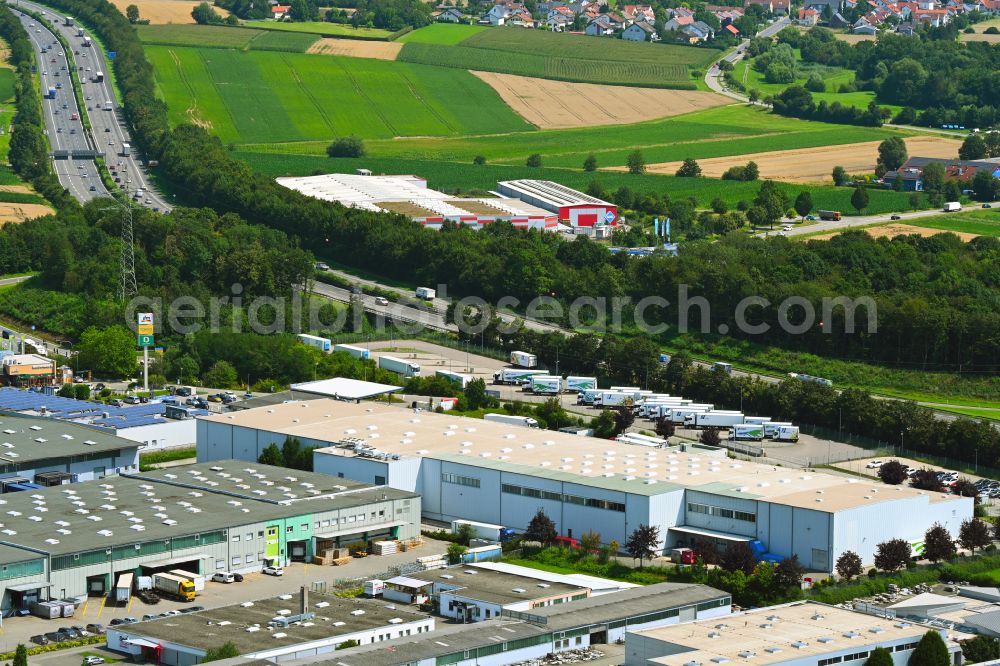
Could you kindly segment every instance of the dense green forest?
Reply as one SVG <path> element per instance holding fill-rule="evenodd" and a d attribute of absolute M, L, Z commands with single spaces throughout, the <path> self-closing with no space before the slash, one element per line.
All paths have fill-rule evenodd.
<path fill-rule="evenodd" d="M 791 30 L 782 30 L 779 39 L 800 48 L 803 61 L 847 68 L 855 72 L 857 89 L 874 90 L 880 103 L 904 106 L 902 121 L 930 126 L 951 122 L 971 128 L 988 128 L 1000 122 L 1000 45 L 979 41 L 959 42 L 954 27 L 938 31 L 928 31 L 919 39 L 887 32 L 880 35 L 878 41 L 866 41 L 850 44 L 836 39 L 831 31 L 817 27 L 804 34 Z"/>

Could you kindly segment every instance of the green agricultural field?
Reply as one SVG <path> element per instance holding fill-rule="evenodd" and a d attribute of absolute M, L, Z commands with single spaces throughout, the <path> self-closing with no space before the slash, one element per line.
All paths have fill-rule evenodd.
<path fill-rule="evenodd" d="M 782 117 L 758 108 L 732 105 L 645 123 L 594 128 L 536 131 L 512 141 L 509 135 L 496 134 L 491 135 L 400 139 L 368 142 L 369 153 L 376 156 L 469 161 L 477 155 L 483 155 L 491 162 L 522 165 L 529 154 L 542 154 L 544 165 L 579 169 L 589 153 L 594 153 L 600 168 L 624 165 L 629 152 L 639 145 L 648 164 L 694 158 L 738 156 L 761 151 L 791 149 L 878 140 L 894 134 L 893 130 L 828 124 Z M 325 143 L 282 145 L 268 141 L 268 145 L 248 146 L 247 150 L 255 152 L 286 152 L 323 154 Z"/>
<path fill-rule="evenodd" d="M 319 35 L 306 33 L 294 33 L 251 29 L 239 27 L 195 25 L 174 25 L 143 25 L 137 26 L 141 40 L 149 45 L 184 46 L 204 48 L 219 48 L 243 50 L 267 50 L 303 53 L 315 42 L 319 39 Z"/>
<path fill-rule="evenodd" d="M 159 92 L 167 102 L 171 123 L 199 121 L 226 143 L 315 141 L 324 144 L 337 135 L 357 134 L 367 139 L 412 136 L 450 135 L 529 130 L 530 126 L 501 101 L 493 89 L 469 73 L 451 69 L 375 60 L 259 51 L 241 52 L 231 50 L 152 46 L 145 50 L 155 69 Z"/>
<path fill-rule="evenodd" d="M 718 56 L 717 51 L 678 45 L 642 44 L 619 40 L 594 38 L 537 31 L 495 28 L 482 30 L 458 43 L 449 44 L 434 38 L 408 40 L 400 53 L 399 60 L 467 69 L 506 73 L 575 82 L 585 82 L 650 87 L 694 89 L 689 68 L 703 68 Z"/>
<path fill-rule="evenodd" d="M 1000 209 L 980 209 L 976 211 L 967 213 L 956 213 L 917 219 L 906 222 L 915 226 L 964 233 L 976 234 L 981 236 L 1000 237 Z"/>
<path fill-rule="evenodd" d="M 452 192 L 484 192 L 495 189 L 497 181 L 526 178 L 550 179 L 571 187 L 583 190 L 593 181 L 600 182 L 606 190 L 612 192 L 624 186 L 637 192 L 654 191 L 668 194 L 675 198 L 695 197 L 703 208 L 717 196 L 733 206 L 741 200 L 752 200 L 761 184 L 757 182 L 745 183 L 706 178 L 679 178 L 672 176 L 650 174 L 638 176 L 622 172 L 592 172 L 548 167 L 536 168 L 490 164 L 477 167 L 466 161 L 447 161 L 435 159 L 370 157 L 353 159 L 255 152 L 243 149 L 234 155 L 248 162 L 256 170 L 271 176 L 309 175 L 316 172 L 352 172 L 358 168 L 367 168 L 376 173 L 396 174 L 411 173 L 426 177 L 430 187 Z M 849 202 L 853 189 L 817 186 L 809 186 L 815 207 L 843 210 L 848 215 L 854 211 Z M 909 194 L 883 190 L 869 190 L 871 201 L 866 213 L 871 214 L 907 210 Z M 804 187 L 790 184 L 780 184 L 792 200 Z"/>
<path fill-rule="evenodd" d="M 15 74 L 13 70 L 3 68 L 5 69 L 0 69 L 0 101 L 6 102 L 12 100 L 15 95 Z"/>
<path fill-rule="evenodd" d="M 487 27 L 444 23 L 435 23 L 405 34 L 396 41 L 403 43 L 413 42 L 443 45 L 455 45 L 478 33 L 488 29 Z"/>
<path fill-rule="evenodd" d="M 307 33 L 319 36 L 326 36 L 337 37 L 344 36 L 365 39 L 384 40 L 392 33 L 386 30 L 362 27 L 358 28 L 348 25 L 317 21 L 307 22 L 247 21 L 244 25 L 255 29 L 277 31 Z"/>

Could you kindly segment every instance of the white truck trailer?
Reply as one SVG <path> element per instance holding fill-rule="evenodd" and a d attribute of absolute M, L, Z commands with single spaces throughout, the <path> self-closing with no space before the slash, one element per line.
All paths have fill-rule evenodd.
<path fill-rule="evenodd" d="M 763 438 L 763 424 L 745 424 L 738 424 L 733 426 L 732 435 L 733 439 L 739 441 L 761 441 Z"/>
<path fill-rule="evenodd" d="M 454 520 L 451 525 L 451 530 L 453 534 L 457 534 L 463 525 L 468 525 L 472 527 L 476 538 L 497 542 L 505 540 L 514 534 L 514 530 L 503 526 L 466 520 Z"/>
<path fill-rule="evenodd" d="M 538 428 L 538 421 L 530 417 L 505 414 L 492 413 L 484 414 L 484 420 L 494 422 L 530 428 Z"/>
<path fill-rule="evenodd" d="M 593 405 L 596 397 L 601 394 L 604 390 L 597 388 L 585 389 L 579 392 L 577 396 L 577 404 Z"/>
<path fill-rule="evenodd" d="M 510 354 L 510 362 L 512 365 L 524 368 L 537 368 L 537 356 L 533 354 L 521 351 L 512 351 Z"/>
<path fill-rule="evenodd" d="M 943 211 L 944 213 L 961 211 L 962 207 L 960 202 L 947 202 L 944 204 Z"/>
<path fill-rule="evenodd" d="M 684 406 L 674 407 L 664 412 L 661 412 L 661 415 L 667 418 L 671 423 L 678 424 L 685 424 L 690 417 L 692 421 L 695 414 L 712 411 L 712 405 L 699 405 L 693 404 Z"/>
<path fill-rule="evenodd" d="M 530 370 L 518 368 L 504 368 L 494 373 L 494 384 L 521 385 L 530 382 L 532 377 L 539 375 L 546 375 L 547 373 L 541 370 Z"/>
<path fill-rule="evenodd" d="M 333 352 L 344 352 L 355 358 L 362 359 L 370 359 L 370 353 L 368 349 L 363 348 L 346 344 L 336 344 L 333 348 Z"/>
<path fill-rule="evenodd" d="M 330 352 L 332 347 L 332 343 L 330 339 L 308 334 L 298 334 L 297 339 L 302 343 L 320 350 L 324 352 Z"/>
<path fill-rule="evenodd" d="M 473 379 L 471 376 L 445 370 L 436 370 L 435 376 L 444 378 L 457 385 L 460 389 L 465 389 Z"/>
<path fill-rule="evenodd" d="M 799 438 L 799 427 L 792 425 L 779 425 L 776 432 L 772 437 L 773 440 L 778 441 L 797 442 Z"/>
<path fill-rule="evenodd" d="M 770 421 L 762 425 L 764 428 L 764 438 L 775 438 L 782 426 L 793 426 L 793 424 L 789 422 L 778 422 Z"/>
<path fill-rule="evenodd" d="M 196 592 L 203 591 L 205 587 L 205 577 L 202 575 L 187 571 L 178 569 L 168 572 L 174 575 L 188 580 L 193 584 Z"/>
<path fill-rule="evenodd" d="M 728 428 L 744 422 L 744 414 L 737 412 L 710 411 L 710 412 L 697 413 L 693 415 L 686 420 L 686 424 L 695 428 L 706 428 L 711 427 Z"/>
<path fill-rule="evenodd" d="M 425 300 L 433 300 L 436 296 L 436 290 L 432 288 L 424 287 L 418 287 L 415 291 L 416 297 Z"/>
<path fill-rule="evenodd" d="M 560 376 L 546 375 L 534 375 L 530 381 L 530 390 L 537 395 L 556 395 L 560 393 L 562 389 L 562 379 Z"/>
<path fill-rule="evenodd" d="M 384 355 L 379 357 L 378 362 L 378 367 L 384 369 L 394 372 L 408 378 L 419 375 L 421 369 L 419 365 L 415 363 L 394 357 Z"/>
<path fill-rule="evenodd" d="M 114 586 L 114 601 L 118 604 L 124 604 L 129 602 L 133 586 L 134 573 L 122 573 L 119 577 Z"/>
<path fill-rule="evenodd" d="M 623 392 L 610 390 L 612 391 L 603 391 L 595 397 L 593 405 L 600 407 L 610 407 L 622 405 L 630 401 L 634 401 L 634 394 Z"/>
<path fill-rule="evenodd" d="M 765 417 L 749 416 L 744 418 L 744 424 L 749 424 L 762 425 L 771 421 L 771 417 Z"/>
<path fill-rule="evenodd" d="M 577 393 L 585 390 L 592 389 L 596 389 L 597 385 L 596 377 L 571 376 L 566 377 L 565 391 Z"/>

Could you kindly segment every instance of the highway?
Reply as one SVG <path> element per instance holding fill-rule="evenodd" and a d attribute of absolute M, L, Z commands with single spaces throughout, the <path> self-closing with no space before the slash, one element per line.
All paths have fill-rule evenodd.
<path fill-rule="evenodd" d="M 74 25 L 67 26 L 62 15 L 43 5 L 23 0 L 18 0 L 18 4 L 38 13 L 43 13 L 46 18 L 73 48 L 85 103 L 93 134 L 94 149 L 104 153 L 107 166 L 122 187 L 126 187 L 132 196 L 138 190 L 143 190 L 143 195 L 136 200 L 140 205 L 162 212 L 169 212 L 170 208 L 165 197 L 151 186 L 146 169 L 133 147 L 128 156 L 122 156 L 122 145 L 132 142 L 124 118 L 123 111 L 110 80 L 110 62 L 94 35 L 74 21 Z M 96 72 L 104 73 L 103 80 L 97 81 Z M 86 36 L 92 41 L 89 47 L 84 45 Z M 48 32 L 44 27 L 36 26 L 42 29 L 43 34 Z M 35 22 L 29 16 L 26 22 Z M 57 52 L 63 49 L 58 44 Z M 98 181 L 98 192 L 102 189 Z"/>
<path fill-rule="evenodd" d="M 42 96 L 42 111 L 50 144 L 53 151 L 88 151 L 94 149 L 84 130 L 74 93 L 68 59 L 57 39 L 48 29 L 31 17 L 12 9 L 18 15 L 28 34 L 36 53 Z M 53 168 L 60 182 L 78 201 L 85 202 L 95 198 L 109 196 L 93 159 L 63 159 L 53 160 Z M 56 99 L 49 99 L 46 94 L 49 88 L 56 88 Z"/>

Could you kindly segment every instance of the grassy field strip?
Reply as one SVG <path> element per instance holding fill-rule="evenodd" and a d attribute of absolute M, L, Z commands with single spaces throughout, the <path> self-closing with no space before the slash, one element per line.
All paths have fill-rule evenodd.
<path fill-rule="evenodd" d="M 317 36 L 343 36 L 364 39 L 383 40 L 393 33 L 384 29 L 362 27 L 356 28 L 350 25 L 339 24 L 321 21 L 286 22 L 264 21 L 249 21 L 243 24 L 252 29 L 280 32 L 303 33 Z"/>
<path fill-rule="evenodd" d="M 413 42 L 446 45 L 455 45 L 478 33 L 488 29 L 484 26 L 477 26 L 442 23 L 435 23 L 405 34 L 396 41 L 403 43 Z"/>
<path fill-rule="evenodd" d="M 388 139 L 399 135 L 426 136 L 493 131 L 528 131 L 532 127 L 513 112 L 490 86 L 465 71 L 385 61 L 304 54 L 154 46 L 146 47 L 173 124 L 190 121 L 196 108 L 198 118 L 226 143 L 281 143 L 311 141 L 321 153 L 332 136 L 346 134 Z"/>

